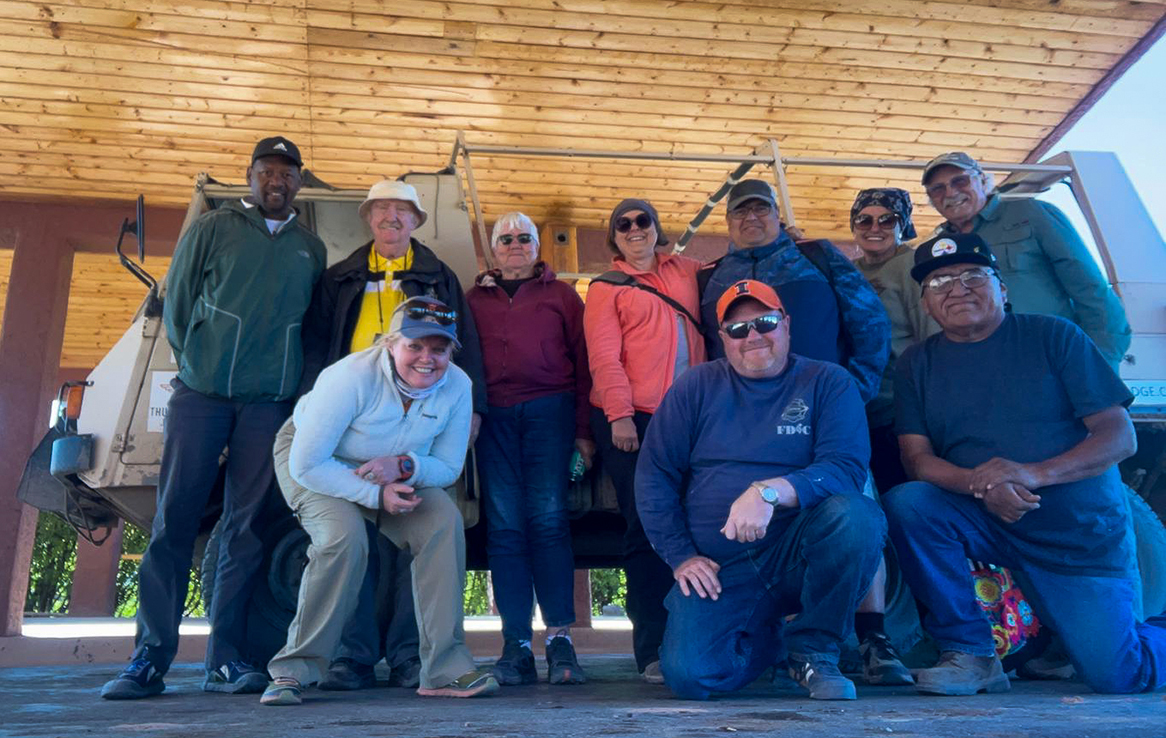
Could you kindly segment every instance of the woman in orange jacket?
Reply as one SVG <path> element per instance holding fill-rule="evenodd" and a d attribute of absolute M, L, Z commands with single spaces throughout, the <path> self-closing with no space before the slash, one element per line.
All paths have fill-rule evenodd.
<path fill-rule="evenodd" d="M 650 547 L 636 512 L 634 497 L 634 472 L 640 443 L 650 420 L 668 388 L 684 370 L 705 360 L 705 349 L 697 321 L 699 302 L 696 273 L 702 264 L 694 259 L 668 253 L 656 210 L 646 201 L 628 198 L 617 205 L 610 218 L 607 243 L 614 253 L 611 270 L 590 283 L 584 314 L 584 329 L 593 384 L 590 397 L 592 429 L 603 465 L 612 478 L 627 526 L 624 548 L 627 583 L 627 613 L 632 622 L 636 665 L 646 682 L 663 683 L 658 654 L 667 616 L 663 602 L 673 583 L 672 571 Z"/>

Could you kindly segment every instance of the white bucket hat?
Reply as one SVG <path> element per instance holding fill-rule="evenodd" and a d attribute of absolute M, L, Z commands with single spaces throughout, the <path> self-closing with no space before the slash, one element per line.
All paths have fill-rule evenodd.
<path fill-rule="evenodd" d="M 365 200 L 359 205 L 358 212 L 361 218 L 367 220 L 367 211 L 373 201 L 389 199 L 401 200 L 411 203 L 418 213 L 418 222 L 416 227 L 420 228 L 427 220 L 428 215 L 421 205 L 416 189 L 407 183 L 395 180 L 382 180 L 371 187 Z"/>

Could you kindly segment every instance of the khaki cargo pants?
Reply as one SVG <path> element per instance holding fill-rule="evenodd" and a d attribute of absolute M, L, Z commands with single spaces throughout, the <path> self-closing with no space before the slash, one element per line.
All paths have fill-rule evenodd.
<path fill-rule="evenodd" d="M 368 544 L 364 519 L 377 523 L 382 534 L 414 556 L 412 567 L 415 610 L 420 637 L 421 687 L 441 688 L 476 667 L 464 640 L 463 601 L 465 574 L 465 544 L 461 516 L 447 492 L 440 488 L 417 489 L 422 502 L 408 514 L 391 515 L 359 506 L 353 502 L 313 492 L 297 484 L 288 473 L 288 459 L 295 428 L 290 418 L 277 434 L 274 446 L 275 471 L 282 493 L 311 539 L 308 563 L 302 575 L 296 614 L 288 630 L 287 643 L 267 666 L 272 677 L 293 677 L 305 685 L 319 681 L 336 652 L 345 623 L 354 613 L 367 562 Z"/>

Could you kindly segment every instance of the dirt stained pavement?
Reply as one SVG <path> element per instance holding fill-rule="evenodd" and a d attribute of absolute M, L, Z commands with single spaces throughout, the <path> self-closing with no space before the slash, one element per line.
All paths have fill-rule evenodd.
<path fill-rule="evenodd" d="M 506 688 L 495 697 L 469 700 L 422 698 L 405 689 L 383 688 L 347 693 L 306 692 L 303 706 L 278 708 L 260 706 L 256 695 L 235 696 L 201 693 L 202 665 L 178 663 L 166 677 L 167 691 L 160 697 L 134 702 L 109 702 L 97 698 L 100 685 L 118 671 L 118 664 L 0 669 L 0 737 L 99 736 L 222 738 L 226 736 L 452 738 L 466 736 L 497 738 L 539 736 L 581 737 L 658 736 L 669 738 L 734 735 L 773 735 L 842 738 L 880 736 L 992 736 L 1128 738 L 1166 735 L 1166 695 L 1108 696 L 1090 694 L 1081 684 L 1015 681 L 1011 693 L 961 698 L 923 697 L 906 688 L 859 687 L 859 700 L 852 702 L 816 702 L 761 679 L 737 695 L 701 703 L 674 699 L 665 687 L 640 683 L 630 656 L 586 655 L 580 659 L 590 678 L 586 686 L 552 687 L 546 684 Z"/>

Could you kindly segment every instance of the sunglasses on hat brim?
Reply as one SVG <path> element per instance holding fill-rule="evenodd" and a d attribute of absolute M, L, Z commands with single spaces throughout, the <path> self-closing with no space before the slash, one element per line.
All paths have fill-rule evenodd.
<path fill-rule="evenodd" d="M 457 313 L 455 310 L 448 308 L 440 308 L 433 305 L 424 304 L 422 305 L 412 305 L 405 308 L 405 313 L 407 317 L 416 320 L 424 320 L 429 317 L 439 324 L 445 326 L 453 325 L 456 321 Z"/>

